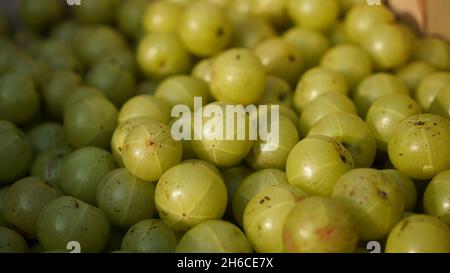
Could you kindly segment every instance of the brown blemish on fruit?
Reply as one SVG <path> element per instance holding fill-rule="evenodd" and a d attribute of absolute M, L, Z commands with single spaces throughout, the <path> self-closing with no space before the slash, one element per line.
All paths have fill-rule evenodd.
<path fill-rule="evenodd" d="M 296 60 L 295 56 L 291 54 L 287 56 L 289 57 L 288 58 L 290 62 L 295 62 Z"/>
<path fill-rule="evenodd" d="M 319 229 L 315 232 L 319 237 L 322 241 L 326 241 L 330 240 L 330 236 L 331 237 L 334 235 L 335 231 L 334 227 L 326 226 L 324 227 Z"/>
<path fill-rule="evenodd" d="M 224 32 L 223 28 L 219 28 L 216 33 L 217 36 L 220 37 L 224 35 L 225 31 Z"/>
<path fill-rule="evenodd" d="M 419 121 L 415 122 L 415 125 L 420 126 L 426 125 L 425 124 L 425 122 L 423 121 Z"/>
<path fill-rule="evenodd" d="M 157 143 L 152 139 L 148 139 L 146 142 L 146 145 L 152 147 Z"/>
<path fill-rule="evenodd" d="M 409 223 L 409 221 L 407 218 L 402 224 L 400 228 L 400 232 L 404 230 Z"/>
<path fill-rule="evenodd" d="M 236 57 L 237 60 L 240 60 L 240 54 L 237 54 Z"/>
<path fill-rule="evenodd" d="M 386 192 L 382 191 L 378 191 L 378 196 L 383 199 L 386 200 L 387 200 L 388 195 L 387 194 Z"/>
<path fill-rule="evenodd" d="M 267 196 L 266 196 L 258 202 L 261 204 L 262 204 L 267 200 L 268 201 L 271 199 Z"/>
<path fill-rule="evenodd" d="M 347 163 L 347 160 L 345 156 L 341 154 L 340 155 L 341 162 L 342 161 L 345 163 Z"/>

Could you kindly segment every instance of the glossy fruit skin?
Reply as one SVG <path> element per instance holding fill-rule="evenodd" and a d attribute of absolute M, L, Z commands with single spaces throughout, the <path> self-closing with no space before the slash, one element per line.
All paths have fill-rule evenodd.
<path fill-rule="evenodd" d="M 386 169 L 380 171 L 385 174 L 390 176 L 395 182 L 397 182 L 401 189 L 404 197 L 405 204 L 404 209 L 405 207 L 405 213 L 413 211 L 415 211 L 416 207 L 417 197 L 417 190 L 415 185 L 413 181 L 405 174 L 397 170 L 393 169 Z"/>
<path fill-rule="evenodd" d="M 37 176 L 42 178 L 49 184 L 55 187 L 59 188 L 59 180 L 61 176 L 61 171 L 64 159 L 68 155 L 73 151 L 69 146 L 64 148 L 58 148 L 47 151 L 40 154 L 35 157 L 32 163 L 31 167 L 30 176 Z"/>
<path fill-rule="evenodd" d="M 429 214 L 437 217 L 448 225 L 450 225 L 450 212 L 449 208 L 450 184 L 450 170 L 447 170 L 440 173 L 434 177 L 428 185 L 425 191 L 423 199 L 423 204 L 425 212 Z"/>
<path fill-rule="evenodd" d="M 296 84 L 304 68 L 304 63 L 303 56 L 300 51 L 295 48 L 292 44 L 280 38 L 268 38 L 256 46 L 254 50 L 255 54 L 259 57 L 268 74 L 282 78 L 292 85 Z"/>
<path fill-rule="evenodd" d="M 437 114 L 448 119 L 450 119 L 450 85 L 444 89 L 439 92 L 430 107 L 429 112 Z"/>
<path fill-rule="evenodd" d="M 413 52 L 413 59 L 415 60 L 427 62 L 437 69 L 442 70 L 446 70 L 450 69 L 450 47 L 447 42 L 438 38 L 430 37 L 425 37 L 420 39 L 416 45 Z"/>
<path fill-rule="evenodd" d="M 270 168 L 276 168 L 284 170 L 286 165 L 286 160 L 291 149 L 297 144 L 299 140 L 299 136 L 295 124 L 288 118 L 282 115 L 280 115 L 278 123 L 280 135 L 279 136 L 278 146 L 276 150 L 272 151 L 266 151 L 262 148 L 261 144 L 266 144 L 271 142 L 267 142 L 259 140 L 255 141 L 255 142 L 246 158 L 246 161 L 253 169 L 258 170 Z"/>
<path fill-rule="evenodd" d="M 64 103 L 66 99 L 72 92 L 81 82 L 81 77 L 77 74 L 73 72 L 69 71 L 61 70 L 57 70 L 52 73 L 48 82 L 45 86 L 41 91 L 43 100 L 45 102 L 46 108 L 55 118 L 62 119 Z"/>
<path fill-rule="evenodd" d="M 304 109 L 304 108 L 316 98 L 324 94 L 329 92 L 334 91 L 347 95 L 348 91 L 347 85 L 344 79 L 341 75 L 334 71 L 323 67 L 315 67 L 305 72 L 302 76 L 296 87 L 294 95 L 294 104 L 296 109 L 300 114 Z"/>
<path fill-rule="evenodd" d="M 283 229 L 285 220 L 288 214 L 294 205 L 307 197 L 307 194 L 293 186 L 289 185 L 279 185 L 264 189 L 254 196 L 249 202 L 244 212 L 243 223 L 245 232 L 255 252 L 262 253 L 278 253 L 283 252 L 284 248 L 283 237 Z"/>
<path fill-rule="evenodd" d="M 371 167 L 374 161 L 376 152 L 376 145 L 374 137 L 372 135 L 370 130 L 361 118 L 354 114 L 343 112 L 339 112 L 334 114 L 328 115 L 316 123 L 310 130 L 308 135 L 322 135 L 330 137 L 334 139 L 345 147 L 351 154 L 357 168 L 360 167 Z"/>
<path fill-rule="evenodd" d="M 0 227 L 0 253 L 27 253 L 30 251 L 26 241 L 16 232 L 12 230 L 5 227 Z"/>
<path fill-rule="evenodd" d="M 7 184 L 16 180 L 24 176 L 27 172 L 32 159 L 33 153 L 31 144 L 22 131 L 9 121 L 0 119 L 0 143 L 4 144 L 0 148 L 0 162 L 3 162 L 0 166 L 0 184 Z"/>
<path fill-rule="evenodd" d="M 431 74 L 422 80 L 419 86 L 415 95 L 415 99 L 419 104 L 424 112 L 428 112 L 437 95 L 449 85 L 450 85 L 450 72 L 436 72 Z"/>
<path fill-rule="evenodd" d="M 4 200 L 4 209 L 3 213 L 6 221 L 19 229 L 25 233 L 26 237 L 34 239 L 36 238 L 36 222 L 40 212 L 46 204 L 47 204 L 61 196 L 62 196 L 62 192 L 45 182 L 42 178 L 36 177 L 28 177 L 17 181 L 9 188 Z"/>
<path fill-rule="evenodd" d="M 37 225 L 36 230 L 39 241 L 44 249 L 48 250 L 61 249 L 65 249 L 68 241 L 78 241 L 82 247 L 81 252 L 101 252 L 108 239 L 110 227 L 107 217 L 103 211 L 82 201 L 72 197 L 65 196 L 57 199 L 46 205 L 42 210 L 37 221 Z"/>
<path fill-rule="evenodd" d="M 6 119 L 17 124 L 29 121 L 38 111 L 40 105 L 39 96 L 31 79 L 26 77 L 14 74 L 9 74 L 1 76 L 0 80 L 0 119 Z"/>
<path fill-rule="evenodd" d="M 150 79 L 160 79 L 172 75 L 188 72 L 192 64 L 191 56 L 184 47 L 178 36 L 174 33 L 150 33 L 142 38 L 138 45 L 137 52 L 137 63 L 143 73 Z"/>
<path fill-rule="evenodd" d="M 76 147 L 97 146 L 103 148 L 108 148 L 110 139 L 117 124 L 118 110 L 111 102 L 104 98 L 100 97 L 90 97 L 74 103 L 65 109 L 64 118 L 64 129 L 68 142 L 72 145 Z"/>
<path fill-rule="evenodd" d="M 136 118 L 132 118 L 122 122 L 117 126 L 112 136 L 111 141 L 111 151 L 114 158 L 118 166 L 125 167 L 122 159 L 122 154 L 124 142 L 126 137 L 133 128 L 138 125 L 147 121 L 150 118 L 142 117 L 138 117 Z"/>
<path fill-rule="evenodd" d="M 104 92 L 109 100 L 119 107 L 128 99 L 136 94 L 136 83 L 132 72 L 116 62 L 110 61 L 101 61 L 92 66 L 86 77 L 86 83 L 95 87 L 96 87 Z"/>
<path fill-rule="evenodd" d="M 380 69 L 386 70 L 400 67 L 401 66 L 406 63 L 410 55 L 411 49 L 411 41 L 404 31 L 396 24 L 382 24 L 374 27 L 363 39 L 363 47 L 368 51 L 372 58 L 376 67 Z"/>
<path fill-rule="evenodd" d="M 404 209 L 404 200 L 402 191 L 399 185 L 388 175 L 374 169 L 368 169 L 362 168 L 355 169 L 341 176 L 334 187 L 332 198 L 345 205 L 345 206 L 355 219 L 360 239 L 365 240 L 377 240 L 385 237 L 394 226 L 401 219 Z"/>
<path fill-rule="evenodd" d="M 252 146 L 254 141 L 249 139 L 249 118 L 247 114 L 245 114 L 244 121 L 240 121 L 236 114 L 234 117 L 234 130 L 229 134 L 232 136 L 232 140 L 226 140 L 226 128 L 227 117 L 226 112 L 227 103 L 218 101 L 209 104 L 203 107 L 204 112 L 221 109 L 224 115 L 215 119 L 213 114 L 212 117 L 203 117 L 203 121 L 201 130 L 197 130 L 193 121 L 193 136 L 194 138 L 191 142 L 193 151 L 194 151 L 198 158 L 212 163 L 219 167 L 230 167 L 236 165 L 246 157 Z M 243 140 L 238 140 L 238 129 L 238 124 L 244 123 L 245 135 Z M 222 126 L 222 135 L 219 136 L 216 132 L 214 120 L 218 120 Z"/>
<path fill-rule="evenodd" d="M 123 239 L 121 249 L 123 251 L 129 251 L 139 253 L 173 253 L 178 243 L 178 241 L 176 233 L 160 219 L 147 219 L 136 224 L 128 230 Z"/>
<path fill-rule="evenodd" d="M 370 107 L 374 103 L 376 99 L 380 98 L 386 95 L 397 94 L 401 94 L 409 96 L 410 92 L 405 84 L 399 79 L 393 75 L 388 73 L 376 73 L 364 78 L 358 86 L 356 90 L 352 95 L 353 100 L 362 118 L 365 118 Z"/>
<path fill-rule="evenodd" d="M 416 62 L 411 62 L 400 68 L 395 72 L 396 76 L 404 82 L 412 93 L 413 97 L 415 97 L 415 94 L 422 80 L 435 72 L 435 69 L 430 65 L 424 62 L 414 61 Z"/>
<path fill-rule="evenodd" d="M 220 174 L 214 166 L 208 163 L 197 160 L 187 161 L 171 168 L 163 174 L 158 182 L 155 195 L 156 205 L 157 209 L 162 220 L 174 230 L 185 231 L 194 226 L 207 220 L 216 219 L 220 219 L 224 214 L 227 202 L 227 194 L 226 187 Z M 189 172 L 190 176 L 186 176 Z"/>
<path fill-rule="evenodd" d="M 301 52 L 303 57 L 304 61 L 305 68 L 310 68 L 315 66 L 319 64 L 321 57 L 331 45 L 329 40 L 327 36 L 318 31 L 308 29 L 299 27 L 294 27 L 285 32 L 282 37 L 285 40 L 291 43 L 297 50 Z"/>
<path fill-rule="evenodd" d="M 226 51 L 217 56 L 214 60 L 212 71 L 212 77 L 210 83 L 211 92 L 214 98 L 218 100 L 226 101 L 245 105 L 257 102 L 263 94 L 266 76 L 266 72 L 264 67 L 256 55 L 250 50 L 242 48 L 235 48 Z"/>
<path fill-rule="evenodd" d="M 291 19 L 298 25 L 307 28 L 320 31 L 328 29 L 334 24 L 339 14 L 339 3 L 335 0 L 288 0 L 287 5 L 288 13 Z"/>
<path fill-rule="evenodd" d="M 150 95 L 139 95 L 131 98 L 121 107 L 118 118 L 119 123 L 122 123 L 126 121 L 131 119 L 142 118 L 149 118 L 156 121 L 160 122 L 164 124 L 168 124 L 170 118 L 170 114 L 171 108 L 170 104 L 163 100 Z"/>
<path fill-rule="evenodd" d="M 356 5 L 346 14 L 344 24 L 345 22 L 345 30 L 347 35 L 350 40 L 356 43 L 362 42 L 367 35 L 375 28 L 379 25 L 385 23 L 390 23 L 394 21 L 395 17 L 393 13 L 385 6 L 370 6 L 365 4 L 363 5 Z"/>
<path fill-rule="evenodd" d="M 192 109 L 194 108 L 194 97 L 202 97 L 202 104 L 206 104 L 211 101 L 211 97 L 208 84 L 200 79 L 195 78 L 191 76 L 181 75 L 177 75 L 168 78 L 161 82 L 158 86 L 155 92 L 155 97 L 161 99 L 165 101 L 172 107 L 179 104 L 186 105 Z"/>
<path fill-rule="evenodd" d="M 332 115 L 340 112 L 344 112 L 356 115 L 357 111 L 355 106 L 351 99 L 341 93 L 335 92 L 328 92 L 317 97 L 303 109 L 298 122 L 298 128 L 301 136 L 306 136 L 311 128 L 318 122 L 329 115 Z"/>
<path fill-rule="evenodd" d="M 286 252 L 310 253 L 324 252 L 328 253 L 353 252 L 355 251 L 358 239 L 358 235 L 355 222 L 351 215 L 342 204 L 334 200 L 324 197 L 309 197 L 294 205 L 288 214 L 284 223 L 283 236 L 284 244 Z"/>
<path fill-rule="evenodd" d="M 180 17 L 183 11 L 183 6 L 179 4 L 168 1 L 156 1 L 146 5 L 143 16 L 142 21 L 142 26 L 145 32 L 174 32 L 178 30 L 180 22 Z"/>
<path fill-rule="evenodd" d="M 372 72 L 372 62 L 369 55 L 358 46 L 348 43 L 340 44 L 329 49 L 322 57 L 320 65 L 323 67 L 327 68 L 339 73 L 346 81 L 349 89 L 352 90 L 358 85 L 360 81 Z"/>
<path fill-rule="evenodd" d="M 59 123 L 53 122 L 45 122 L 47 123 L 42 123 L 32 128 L 27 134 L 33 147 L 36 154 L 48 151 L 52 149 L 63 148 L 69 146 L 65 138 L 63 126 Z"/>
<path fill-rule="evenodd" d="M 98 186 L 96 194 L 96 200 L 99 208 L 103 210 L 107 215 L 111 223 L 116 226 L 124 228 L 128 228 L 141 221 L 152 217 L 156 214 L 155 199 L 154 201 L 156 184 L 142 180 L 132 175 L 125 169 L 122 168 L 111 171 L 104 176 Z"/>
<path fill-rule="evenodd" d="M 276 27 L 282 28 L 286 26 L 289 22 L 287 15 L 287 0 L 263 0 L 261 1 L 253 1 L 252 13 L 262 18 L 270 23 Z"/>
<path fill-rule="evenodd" d="M 59 185 L 64 193 L 77 198 L 92 205 L 96 205 L 96 198 L 97 188 L 102 177 L 112 170 L 116 168 L 116 164 L 112 156 L 108 151 L 95 147 L 85 147 L 76 150 L 66 157 L 62 165 L 61 174 L 59 181 Z"/>
<path fill-rule="evenodd" d="M 154 120 L 149 119 L 130 130 L 124 141 L 122 153 L 122 159 L 125 166 L 132 174 L 146 181 L 157 181 L 164 172 L 181 161 L 182 155 L 182 146 L 180 142 L 173 139 L 171 135 L 171 131 L 169 127 Z M 160 162 L 156 166 L 154 162 Z"/>
<path fill-rule="evenodd" d="M 387 144 L 398 125 L 402 120 L 410 116 L 419 114 L 422 112 L 419 105 L 411 98 L 409 96 L 401 94 L 393 94 L 389 95 L 386 95 L 375 100 L 370 108 L 366 117 L 366 123 L 376 140 L 378 150 L 387 151 Z"/>
<path fill-rule="evenodd" d="M 205 58 L 198 62 L 193 68 L 191 74 L 194 78 L 200 79 L 209 84 L 212 78 L 212 71 L 214 60 L 213 56 L 209 58 Z"/>
<path fill-rule="evenodd" d="M 244 233 L 236 226 L 228 222 L 220 220 L 209 220 L 194 227 L 184 234 L 179 243 L 175 251 L 177 253 L 251 253 L 252 249 Z"/>
<path fill-rule="evenodd" d="M 310 195 L 331 196 L 334 186 L 339 178 L 345 173 L 354 168 L 355 164 L 350 152 L 343 146 L 331 138 L 326 136 L 310 136 L 300 141 L 291 151 L 287 159 L 286 168 L 286 172 L 289 183 L 298 187 Z"/>
<path fill-rule="evenodd" d="M 388 253 L 450 253 L 450 230 L 446 224 L 435 217 L 421 214 L 422 215 L 413 215 L 404 219 L 396 225 L 390 233 L 387 240 L 385 252 Z"/>
<path fill-rule="evenodd" d="M 185 47 L 193 54 L 204 57 L 213 55 L 220 52 L 222 50 L 228 45 L 231 40 L 232 34 L 232 25 L 229 19 L 221 8 L 208 1 L 201 0 L 188 3 L 180 18 L 179 27 L 179 35 Z"/>
<path fill-rule="evenodd" d="M 434 114 L 419 114 L 405 119 L 399 124 L 388 143 L 388 151 L 389 157 L 395 168 L 403 172 L 410 177 L 414 179 L 423 180 L 430 179 L 439 173 L 450 168 L 450 141 L 450 121 L 444 118 Z"/>
<path fill-rule="evenodd" d="M 236 222 L 242 227 L 243 225 L 243 216 L 248 203 L 256 194 L 264 189 L 272 186 L 281 185 L 288 185 L 288 181 L 285 172 L 277 169 L 266 169 L 252 173 L 243 179 L 235 191 L 234 196 L 232 201 L 232 205 L 233 215 Z"/>

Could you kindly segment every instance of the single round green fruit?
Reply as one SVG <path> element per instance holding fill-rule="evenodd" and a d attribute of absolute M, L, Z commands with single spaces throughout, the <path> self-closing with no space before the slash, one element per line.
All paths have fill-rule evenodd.
<path fill-rule="evenodd" d="M 343 205 L 336 201 L 325 197 L 309 197 L 294 205 L 288 214 L 284 223 L 283 237 L 285 250 L 286 252 L 313 253 L 321 252 L 330 253 L 355 252 L 358 240 L 358 235 L 356 225 L 352 216 Z"/>
<path fill-rule="evenodd" d="M 426 188 L 423 198 L 423 205 L 425 212 L 429 214 L 437 217 L 450 226 L 450 208 L 449 210 L 450 202 L 450 170 L 447 170 L 440 173 L 433 178 Z"/>
<path fill-rule="evenodd" d="M 227 202 L 227 193 L 225 184 L 218 170 L 212 164 L 197 160 L 192 160 L 182 163 L 171 168 L 164 173 L 159 180 L 156 189 L 155 197 L 157 209 L 162 220 L 169 226 L 175 230 L 185 231 L 194 226 L 205 221 L 213 219 L 220 219 L 224 214 Z"/>

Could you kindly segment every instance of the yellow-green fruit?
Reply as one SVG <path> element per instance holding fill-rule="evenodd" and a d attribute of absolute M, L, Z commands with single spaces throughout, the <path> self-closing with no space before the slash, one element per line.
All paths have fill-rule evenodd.
<path fill-rule="evenodd" d="M 300 114 L 304 109 L 304 108 L 316 98 L 323 94 L 334 91 L 347 95 L 348 91 L 347 85 L 343 77 L 336 72 L 332 70 L 325 68 L 321 67 L 317 67 L 309 70 L 304 73 L 301 78 L 295 90 L 294 97 L 294 104 L 296 109 Z"/>
<path fill-rule="evenodd" d="M 236 226 L 228 222 L 220 220 L 210 220 L 197 225 L 184 234 L 179 243 L 175 251 L 178 253 L 251 253 L 252 249 L 244 233 Z"/>
<path fill-rule="evenodd" d="M 331 196 L 334 187 L 339 178 L 345 173 L 354 168 L 354 161 L 349 151 L 343 146 L 331 138 L 324 136 L 311 136 L 300 141 L 291 151 L 287 159 L 286 168 L 287 176 L 289 183 L 298 187 L 311 195 Z"/>
<path fill-rule="evenodd" d="M 132 174 L 146 181 L 157 181 L 164 172 L 181 161 L 182 155 L 182 147 L 181 142 L 174 140 L 171 135 L 171 131 L 169 127 L 154 120 L 148 119 L 148 120 L 131 129 L 124 141 L 122 155 L 122 159 L 125 166 Z"/>
<path fill-rule="evenodd" d="M 401 121 L 388 143 L 388 151 L 389 157 L 395 168 L 403 172 L 410 177 L 414 179 L 423 180 L 430 179 L 439 173 L 450 168 L 450 121 L 440 116 L 433 114 L 421 114 L 412 116 Z"/>
<path fill-rule="evenodd" d="M 376 153 L 376 145 L 374 137 L 372 135 L 370 130 L 364 121 L 355 114 L 343 112 L 339 112 L 337 113 L 328 115 L 316 123 L 310 130 L 308 135 L 324 135 L 334 139 L 345 147 L 351 154 L 357 168 L 366 167 L 371 167 L 374 161 Z"/>
<path fill-rule="evenodd" d="M 439 93 L 450 85 L 450 73 L 445 71 L 441 72 L 436 72 L 431 74 L 425 78 L 421 81 L 419 86 L 415 95 L 415 99 L 419 104 L 424 112 L 428 112 L 432 104 L 436 98 Z"/>
<path fill-rule="evenodd" d="M 401 94 L 393 94 L 389 95 L 386 95 L 377 99 L 369 109 L 366 118 L 366 123 L 375 138 L 378 150 L 387 151 L 387 144 L 391 138 L 392 135 L 402 120 L 410 116 L 419 114 L 422 112 L 419 105 L 411 98 L 409 96 Z"/>
<path fill-rule="evenodd" d="M 142 24 L 143 29 L 147 32 L 174 32 L 178 30 L 179 26 L 180 17 L 183 11 L 183 6 L 177 3 L 173 3 L 169 1 L 155 1 L 151 3 L 148 3 L 143 13 Z"/>
<path fill-rule="evenodd" d="M 254 172 L 253 170 L 245 166 L 238 165 L 233 167 L 221 170 L 221 174 L 227 188 L 227 197 L 228 199 L 226 211 L 224 215 L 225 219 L 233 219 L 232 203 L 233 199 L 238 187 L 241 183 L 246 177 Z M 1 195 L 1 190 L 0 193 Z M 0 199 L 1 201 L 1 196 Z"/>
<path fill-rule="evenodd" d="M 218 100 L 242 104 L 250 104 L 255 103 L 263 96 L 266 77 L 266 71 L 260 60 L 252 51 L 242 48 L 234 48 L 226 51 L 217 56 L 214 60 L 210 85 L 211 92 L 214 98 Z"/>
<path fill-rule="evenodd" d="M 225 184 L 220 174 L 216 168 L 208 163 L 197 160 L 193 160 L 176 165 L 165 172 L 158 181 L 155 194 L 156 206 L 160 216 L 163 221 L 174 230 L 185 231 L 202 222 L 209 220 L 222 218 L 227 204 L 227 192 Z"/>
<path fill-rule="evenodd" d="M 286 252 L 313 253 L 321 252 L 330 253 L 353 252 L 357 249 L 358 235 L 355 222 L 351 215 L 344 206 L 336 201 L 325 197 L 309 197 L 293 206 L 286 218 L 284 225 L 283 238 Z"/>
<path fill-rule="evenodd" d="M 423 204 L 425 212 L 429 214 L 437 217 L 450 226 L 450 170 L 442 172 L 435 176 L 432 180 L 428 185 L 425 191 L 423 199 Z"/>
<path fill-rule="evenodd" d="M 4 203 L 4 208 L 3 215 L 8 223 L 12 224 L 24 233 L 29 238 L 36 238 L 36 222 L 39 215 L 44 206 L 62 195 L 61 191 L 49 185 L 42 179 L 38 177 L 27 177 L 15 182 L 8 190 L 3 201 Z"/>
<path fill-rule="evenodd" d="M 385 253 L 450 253 L 450 229 L 446 224 L 433 216 L 425 215 L 413 215 L 404 219 L 395 226 L 388 236 L 386 246 Z"/>
<path fill-rule="evenodd" d="M 264 189 L 254 196 L 249 202 L 245 210 L 243 220 L 244 229 L 253 248 L 256 252 L 263 253 L 279 253 L 284 251 L 283 236 L 283 229 L 285 220 L 292 207 L 297 203 L 306 198 L 307 194 L 293 186 L 289 185 L 279 185 Z"/>
<path fill-rule="evenodd" d="M 0 253 L 26 253 L 30 251 L 26 241 L 16 232 L 12 230 L 5 227 L 0 227 Z"/>
<path fill-rule="evenodd" d="M 170 104 L 160 98 L 156 98 L 150 95 L 139 95 L 132 98 L 125 102 L 125 103 L 120 110 L 118 118 L 119 124 L 133 118 L 149 118 L 156 121 L 160 122 L 164 124 L 168 124 L 170 117 L 170 113 L 171 109 Z"/>
<path fill-rule="evenodd" d="M 378 240 L 385 237 L 389 232 L 401 219 L 404 209 L 404 199 L 402 191 L 399 185 L 388 175 L 374 169 L 366 169 L 362 168 L 350 171 L 339 178 L 333 191 L 333 198 L 338 201 L 343 203 L 353 216 L 356 222 L 360 239 L 365 240 Z"/>
<path fill-rule="evenodd" d="M 417 199 L 417 190 L 415 185 L 413 181 L 408 176 L 401 172 L 397 170 L 391 169 L 385 169 L 380 171 L 385 174 L 390 176 L 395 182 L 397 182 L 401 189 L 404 197 L 405 205 L 405 211 L 409 211 L 410 212 L 415 211 Z"/>
<path fill-rule="evenodd" d="M 239 225 L 243 227 L 243 216 L 248 203 L 257 193 L 264 189 L 272 186 L 281 185 L 287 185 L 288 183 L 286 175 L 283 171 L 276 169 L 265 169 L 254 173 L 247 176 L 238 186 L 234 195 L 232 203 L 232 207 L 234 218 Z"/>

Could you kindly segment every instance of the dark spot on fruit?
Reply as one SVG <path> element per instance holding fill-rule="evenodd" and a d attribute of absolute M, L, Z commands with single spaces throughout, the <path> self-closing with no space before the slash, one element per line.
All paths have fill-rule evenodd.
<path fill-rule="evenodd" d="M 342 162 L 347 163 L 347 160 L 345 156 L 341 154 L 340 153 L 340 158 Z"/>
<path fill-rule="evenodd" d="M 386 200 L 387 198 L 387 193 L 383 191 L 378 191 L 378 196 L 381 198 Z"/>
<path fill-rule="evenodd" d="M 433 123 L 434 126 L 437 126 L 437 123 Z"/>
<path fill-rule="evenodd" d="M 151 146 L 151 147 L 155 145 L 156 144 L 154 140 L 152 139 L 148 139 L 146 144 L 148 145 L 146 146 Z"/>
<path fill-rule="evenodd" d="M 165 61 L 160 61 L 158 65 L 159 65 L 160 68 L 162 68 L 166 65 Z"/>
<path fill-rule="evenodd" d="M 236 57 L 237 60 L 240 60 L 240 56 L 241 58 L 240 54 L 237 54 Z"/>
<path fill-rule="evenodd" d="M 401 153 L 397 154 L 400 156 L 403 156 L 403 154 Z"/>
<path fill-rule="evenodd" d="M 223 28 L 219 28 L 216 33 L 218 37 L 220 37 L 224 35 L 225 31 L 224 32 Z"/>
<path fill-rule="evenodd" d="M 415 125 L 420 126 L 426 125 L 425 124 L 425 122 L 423 121 L 419 121 L 415 122 Z"/>
<path fill-rule="evenodd" d="M 349 193 L 349 196 L 353 196 L 355 194 L 353 190 L 352 189 Z"/>
<path fill-rule="evenodd" d="M 186 214 L 184 213 L 181 215 L 184 217 L 186 217 Z"/>
<path fill-rule="evenodd" d="M 120 147 L 118 147 L 118 149 L 121 153 L 122 152 L 122 148 Z"/>
<path fill-rule="evenodd" d="M 80 207 L 78 202 L 76 201 L 74 201 L 74 207 L 77 209 Z"/>
<path fill-rule="evenodd" d="M 296 57 L 294 55 L 290 54 L 289 56 L 288 54 L 288 58 L 290 62 L 295 62 L 296 61 Z"/>
<path fill-rule="evenodd" d="M 412 104 L 409 104 L 408 107 L 408 109 L 411 109 L 412 108 Z"/>
<path fill-rule="evenodd" d="M 268 201 L 271 199 L 267 196 L 266 196 L 258 202 L 261 204 L 262 204 L 267 200 Z"/>

